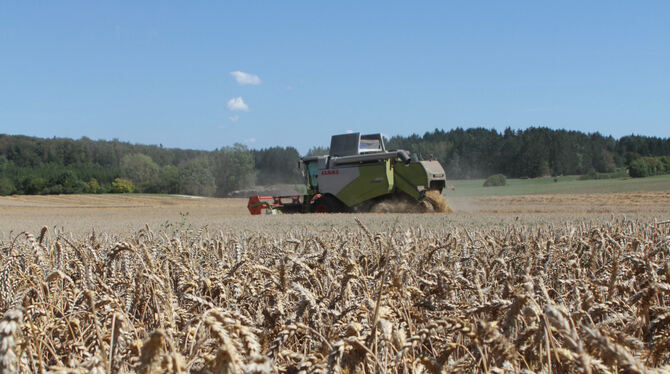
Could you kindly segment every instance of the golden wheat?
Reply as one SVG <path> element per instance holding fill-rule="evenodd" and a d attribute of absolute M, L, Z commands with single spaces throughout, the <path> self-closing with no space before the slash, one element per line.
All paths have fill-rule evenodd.
<path fill-rule="evenodd" d="M 670 224 L 620 219 L 575 225 L 517 226 L 440 230 L 390 225 L 386 230 L 372 230 L 357 218 L 351 227 L 318 233 L 303 227 L 280 233 L 261 234 L 236 230 L 212 232 L 205 228 L 153 232 L 148 226 L 122 237 L 93 232 L 80 238 L 54 230 L 43 229 L 37 236 L 24 232 L 0 245 L 1 270 L 0 372 L 109 373 L 151 372 L 236 373 L 306 372 L 311 373 L 516 372 L 529 371 L 596 373 L 633 373 L 662 372 L 670 362 Z"/>

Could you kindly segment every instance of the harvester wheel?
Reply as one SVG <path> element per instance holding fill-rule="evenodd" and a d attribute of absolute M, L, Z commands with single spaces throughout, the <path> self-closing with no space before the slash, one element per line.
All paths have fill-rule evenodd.
<path fill-rule="evenodd" d="M 321 197 L 315 201 L 312 207 L 312 211 L 316 213 L 334 213 L 342 211 L 340 203 L 330 196 L 325 195 Z"/>

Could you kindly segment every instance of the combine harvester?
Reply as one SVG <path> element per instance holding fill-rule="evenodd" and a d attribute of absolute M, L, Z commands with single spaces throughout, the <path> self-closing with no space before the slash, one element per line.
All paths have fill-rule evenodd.
<path fill-rule="evenodd" d="M 441 194 L 446 184 L 445 171 L 438 161 L 420 161 L 404 150 L 386 150 L 382 134 L 361 135 L 359 132 L 332 136 L 329 156 L 311 156 L 300 159 L 299 166 L 303 171 L 307 191 L 306 195 L 282 196 L 253 196 L 249 198 L 248 209 L 252 215 L 284 213 L 326 213 L 337 212 L 396 211 L 400 206 L 402 211 L 429 212 L 450 212 L 451 210 Z"/>

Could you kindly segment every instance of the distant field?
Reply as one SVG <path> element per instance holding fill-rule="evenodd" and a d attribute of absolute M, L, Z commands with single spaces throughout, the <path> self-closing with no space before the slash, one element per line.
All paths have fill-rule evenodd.
<path fill-rule="evenodd" d="M 456 186 L 455 191 L 447 191 L 445 195 L 454 197 L 471 196 L 493 196 L 516 195 L 545 194 L 578 194 L 634 192 L 645 191 L 670 191 L 670 175 L 664 175 L 645 178 L 609 179 L 591 180 L 578 180 L 576 176 L 553 177 L 526 179 L 507 179 L 507 186 L 495 187 L 483 187 L 484 179 L 464 180 L 451 180 L 447 183 Z"/>
<path fill-rule="evenodd" d="M 246 208 L 247 198 L 203 198 L 182 196 L 130 195 L 82 195 L 12 196 L 0 198 L 0 240 L 22 231 L 37 232 L 44 226 L 74 233 L 99 232 L 128 233 L 146 226 L 160 230 L 207 227 L 228 230 L 262 231 L 268 229 L 283 231 L 302 230 L 327 230 L 354 225 L 353 217 L 358 217 L 372 228 L 380 229 L 397 224 L 408 224 L 427 228 L 440 229 L 453 226 L 466 227 L 485 227 L 493 225 L 520 224 L 536 225 L 546 223 L 576 222 L 620 215 L 650 219 L 670 219 L 670 176 L 643 179 L 578 181 L 573 177 L 559 178 L 558 182 L 548 179 L 510 180 L 508 186 L 483 188 L 481 180 L 469 181 L 455 181 L 456 191 L 445 191 L 449 203 L 455 210 L 455 214 L 361 214 L 264 216 L 251 217 Z"/>

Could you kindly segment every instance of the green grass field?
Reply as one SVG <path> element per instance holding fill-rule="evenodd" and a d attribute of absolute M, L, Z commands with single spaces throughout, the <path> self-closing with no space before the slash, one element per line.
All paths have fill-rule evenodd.
<path fill-rule="evenodd" d="M 537 194 L 564 194 L 610 193 L 644 191 L 670 191 L 670 175 L 657 176 L 644 178 L 607 179 L 593 180 L 578 180 L 576 176 L 552 177 L 528 179 L 507 179 L 507 186 L 493 187 L 483 187 L 484 179 L 462 180 L 448 180 L 447 184 L 455 185 L 455 191 L 446 190 L 446 195 L 455 197 L 482 196 L 522 195 Z"/>

